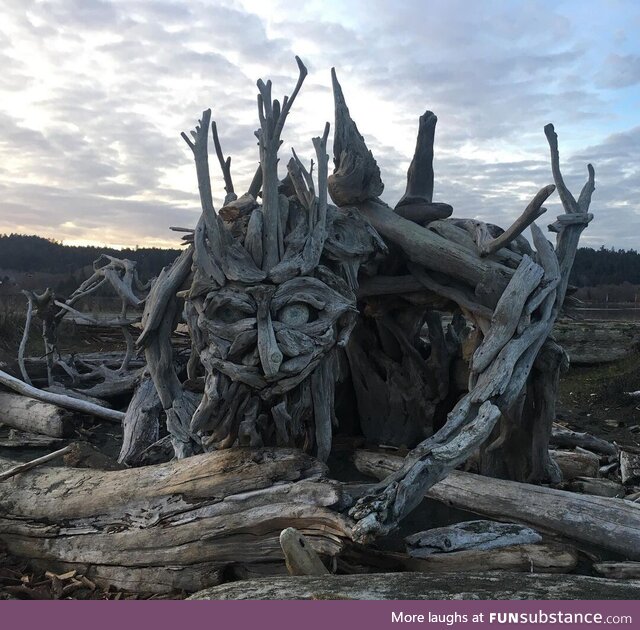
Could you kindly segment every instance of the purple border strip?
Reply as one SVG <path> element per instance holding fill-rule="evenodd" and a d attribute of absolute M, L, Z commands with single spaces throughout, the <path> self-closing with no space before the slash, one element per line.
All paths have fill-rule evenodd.
<path fill-rule="evenodd" d="M 198 624 L 199 630 L 223 628 L 256 630 L 275 628 L 279 630 L 336 630 L 344 628 L 374 630 L 406 627 L 457 628 L 561 627 L 566 628 L 592 628 L 599 625 L 611 627 L 640 628 L 640 601 L 603 600 L 589 601 L 468 601 L 412 601 L 123 601 L 10 601 L 0 602 L 0 629 L 23 630 L 39 629 L 52 630 L 124 630 L 132 627 L 138 630 L 183 630 L 192 624 Z"/>

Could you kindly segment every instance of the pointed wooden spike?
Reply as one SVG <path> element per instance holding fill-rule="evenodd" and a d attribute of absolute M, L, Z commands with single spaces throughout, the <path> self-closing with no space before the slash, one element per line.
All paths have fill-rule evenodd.
<path fill-rule="evenodd" d="M 332 69 L 332 78 L 335 108 L 334 153 L 334 172 L 328 179 L 329 193 L 336 204 L 343 207 L 379 197 L 384 188 L 380 175 L 380 170 L 350 114 L 334 69 Z"/>

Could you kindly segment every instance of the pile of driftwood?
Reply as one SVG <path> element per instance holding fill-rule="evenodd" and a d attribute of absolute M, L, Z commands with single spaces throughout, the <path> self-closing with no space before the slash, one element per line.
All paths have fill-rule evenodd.
<path fill-rule="evenodd" d="M 554 126 L 546 126 L 554 184 L 543 187 L 512 226 L 505 230 L 477 220 L 452 218 L 453 207 L 433 200 L 433 150 L 436 116 L 430 111 L 420 117 L 416 150 L 408 172 L 406 192 L 393 209 L 379 199 L 383 186 L 377 164 L 351 117 L 335 73 L 334 172 L 328 175 L 328 124 L 314 142 L 318 176 L 293 153 L 283 180 L 277 171 L 283 126 L 308 71 L 298 58 L 299 78 L 291 97 L 273 100 L 271 82 L 258 81 L 259 165 L 248 192 L 238 197 L 210 110 L 205 111 L 191 138 L 183 135 L 194 155 L 202 212 L 196 228 L 174 228 L 185 233 L 183 253 L 148 286 L 140 284 L 131 261 L 97 261 L 94 275 L 65 303 L 46 293 L 29 296 L 28 321 L 34 308 L 43 321 L 46 388 L 29 382 L 36 366 L 25 357 L 26 335 L 18 356 L 22 379 L 0 372 L 0 421 L 12 428 L 3 445 L 21 447 L 23 456 L 0 460 L 0 539 L 10 553 L 63 576 L 71 575 L 134 592 L 196 591 L 226 581 L 286 573 L 317 576 L 316 581 L 300 581 L 300 596 L 339 591 L 346 597 L 384 594 L 372 572 L 392 572 L 397 587 L 384 592 L 441 596 L 443 583 L 435 574 L 456 572 L 459 592 L 494 593 L 501 570 L 532 573 L 527 582 L 515 580 L 505 592 L 517 596 L 571 596 L 604 587 L 597 577 L 575 576 L 575 572 L 638 578 L 640 457 L 635 451 L 553 424 L 559 374 L 567 365 L 566 352 L 549 336 L 570 288 L 568 280 L 580 234 L 593 217 L 588 211 L 594 187 L 594 168 L 577 200 L 563 183 Z M 86 319 L 74 302 L 108 281 L 122 298 L 122 313 L 108 324 L 121 329 L 128 346 L 123 356 L 61 357 L 56 348 L 57 323 L 67 314 Z M 440 527 L 428 519 L 406 537 L 390 536 L 396 549 L 375 542 L 393 533 L 425 497 L 489 518 Z M 117 459 L 76 440 L 92 433 L 86 418 L 122 427 Z M 557 189 L 565 212 L 549 229 L 557 234 L 554 248 L 533 221 L 546 211 L 542 204 Z M 227 193 L 218 213 L 214 208 L 207 149 L 210 128 Z M 244 582 L 248 593 L 297 596 L 287 580 L 261 590 Z M 45 457 L 22 463 L 25 447 L 62 447 Z M 640 586 L 630 581 L 599 595 L 627 596 Z M 239 596 L 221 586 L 202 596 Z M 143 310 L 141 318 L 127 318 L 129 308 Z M 556 582 L 539 574 L 564 573 Z M 533 247 L 522 234 L 531 228 Z M 364 441 L 374 450 L 357 450 Z"/>

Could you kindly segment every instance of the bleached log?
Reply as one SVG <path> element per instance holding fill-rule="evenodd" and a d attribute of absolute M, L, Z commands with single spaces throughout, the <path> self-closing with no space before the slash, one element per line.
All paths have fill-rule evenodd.
<path fill-rule="evenodd" d="M 640 560 L 640 506 L 624 500 L 585 495 L 533 485 L 491 478 L 453 470 L 446 478 L 430 488 L 425 496 L 457 508 L 467 510 L 490 518 L 524 523 L 542 532 L 553 533 L 579 542 L 597 546 L 636 560 Z M 354 461 L 360 472 L 382 479 L 399 468 L 403 462 L 403 458 L 391 455 L 362 451 L 356 451 Z"/>
<path fill-rule="evenodd" d="M 43 390 L 52 393 L 64 395 L 95 404 L 108 409 L 113 407 L 110 403 L 105 400 L 92 396 L 88 395 L 83 392 L 68 388 L 58 384 L 52 386 L 43 388 Z"/>
<path fill-rule="evenodd" d="M 479 573 L 498 571 L 551 573 L 567 573 L 573 570 L 577 563 L 577 552 L 572 546 L 553 543 L 540 543 L 536 544 L 520 544 L 488 550 L 471 549 L 417 557 L 404 553 L 381 551 L 372 548 L 349 545 L 340 556 L 340 560 L 347 564 L 345 571 L 350 572 L 407 571 L 431 574 L 438 573 Z"/>
<path fill-rule="evenodd" d="M 391 208 L 379 199 L 359 203 L 357 207 L 362 214 L 382 236 L 402 249 L 409 259 L 431 270 L 439 272 L 462 281 L 474 288 L 493 272 L 496 279 L 495 289 L 499 292 L 504 290 L 514 270 L 488 258 L 481 258 L 477 251 L 467 249 L 445 239 L 427 228 L 423 228 L 393 212 Z M 330 183 L 329 192 L 333 195 Z"/>
<path fill-rule="evenodd" d="M 225 584 L 204 590 L 193 595 L 190 599 L 199 600 L 436 600 L 468 599 L 477 600 L 521 600 L 614 599 L 640 599 L 640 580 L 618 582 L 606 579 L 577 575 L 552 575 L 508 573 L 497 571 L 493 573 L 472 574 L 458 573 L 435 574 L 413 573 L 285 577 L 279 576 Z"/>
<path fill-rule="evenodd" d="M 570 430 L 554 422 L 552 429 L 550 443 L 556 446 L 567 448 L 572 448 L 578 446 L 593 451 L 607 455 L 616 455 L 619 449 L 610 442 L 585 432 L 578 432 Z"/>
<path fill-rule="evenodd" d="M 471 369 L 478 373 L 485 370 L 514 335 L 525 304 L 530 295 L 539 284 L 544 274 L 543 268 L 526 255 L 514 275 L 512 280 L 502 294 L 491 317 L 491 327 L 480 346 L 474 354 L 471 364 Z"/>
<path fill-rule="evenodd" d="M 28 303 L 23 332 L 19 346 L 17 359 L 22 378 L 27 384 L 32 385 L 30 378 L 26 369 L 25 360 L 25 353 L 30 331 L 33 312 L 34 301 L 33 294 L 27 290 L 22 293 L 27 297 Z"/>
<path fill-rule="evenodd" d="M 67 409 L 90 415 L 114 422 L 120 423 L 124 417 L 124 413 L 110 409 L 106 409 L 95 404 L 63 395 L 52 393 L 38 389 L 25 383 L 5 372 L 0 370 L 0 384 L 5 386 L 20 394 Z"/>
<path fill-rule="evenodd" d="M 328 469 L 315 459 L 295 449 L 232 449 L 195 456 L 161 465 L 118 471 L 41 467 L 0 484 L 0 539 L 14 556 L 25 558 L 59 571 L 77 569 L 93 581 L 135 591 L 168 592 L 175 589 L 195 590 L 219 581 L 223 569 L 228 566 L 279 563 L 284 566 L 279 537 L 283 528 L 291 526 L 300 531 L 319 554 L 336 555 L 350 534 L 350 521 L 329 507 L 341 501 L 340 484 L 320 479 Z M 0 459 L 0 468 L 12 465 Z"/>
<path fill-rule="evenodd" d="M 70 436 L 73 430 L 72 414 L 60 407 L 25 396 L 0 391 L 0 421 L 5 424 L 21 431 L 49 436 L 55 438 L 60 438 Z"/>
<path fill-rule="evenodd" d="M 467 521 L 444 527 L 433 528 L 413 534 L 405 538 L 408 553 L 414 557 L 424 558 L 435 554 L 469 550 L 488 550 L 520 544 L 533 544 L 541 542 L 542 538 L 539 534 L 530 528 L 515 523 L 499 523 L 483 520 Z"/>
<path fill-rule="evenodd" d="M 539 217 L 547 211 L 542 207 L 542 203 L 555 191 L 555 185 L 548 185 L 541 189 L 526 208 L 521 216 L 506 230 L 499 236 L 491 240 L 484 243 L 480 248 L 480 252 L 482 256 L 489 255 L 506 246 L 517 237 Z"/>

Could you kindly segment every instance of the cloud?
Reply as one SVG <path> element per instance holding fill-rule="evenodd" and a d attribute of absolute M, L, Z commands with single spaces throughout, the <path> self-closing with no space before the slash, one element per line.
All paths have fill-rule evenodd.
<path fill-rule="evenodd" d="M 613 53 L 608 55 L 604 62 L 602 67 L 596 78 L 600 85 L 607 88 L 623 88 L 635 85 L 640 83 L 640 55 L 621 55 Z"/>
<path fill-rule="evenodd" d="M 311 71 L 284 129 L 281 168 L 292 145 L 306 161 L 314 155 L 311 140 L 333 116 L 329 69 L 336 66 L 351 112 L 380 165 L 385 185 L 384 199 L 393 205 L 402 193 L 415 141 L 418 115 L 431 108 L 440 117 L 436 137 L 436 198 L 454 204 L 456 215 L 477 216 L 506 226 L 516 217 L 539 188 L 551 181 L 543 125 L 553 119 L 559 134 L 565 173 L 579 193 L 587 159 L 596 163 L 598 218 L 583 236 L 583 243 L 637 246 L 628 227 L 638 222 L 638 131 L 629 121 L 640 46 L 624 34 L 639 17 L 635 7 L 613 5 L 603 23 L 581 11 L 577 0 L 558 5 L 550 0 L 509 3 L 492 0 L 471 5 L 461 0 L 389 2 L 381 0 L 314 0 L 295 6 L 282 1 L 232 0 L 52 0 L 46 3 L 11 0 L 6 3 L 0 47 L 0 231 L 22 231 L 62 239 L 124 245 L 148 242 L 176 245 L 179 239 L 167 229 L 172 224 L 193 225 L 200 205 L 191 154 L 178 135 L 192 128 L 205 107 L 212 107 L 226 155 L 230 155 L 236 189 L 247 187 L 257 166 L 256 78 L 272 78 L 274 96 L 290 94 L 296 79 L 295 54 L 300 54 Z M 210 160 L 217 204 L 224 195 L 216 159 Z M 548 215 L 560 210 L 550 201 Z"/>

